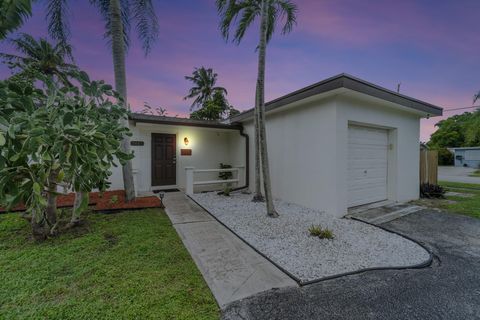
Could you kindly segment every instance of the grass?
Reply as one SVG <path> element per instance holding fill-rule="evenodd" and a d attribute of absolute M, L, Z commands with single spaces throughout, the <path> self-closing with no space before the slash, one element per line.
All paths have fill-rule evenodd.
<path fill-rule="evenodd" d="M 308 230 L 311 236 L 317 237 L 321 239 L 333 239 L 334 237 L 333 231 L 327 228 L 323 228 L 319 225 L 311 225 Z"/>
<path fill-rule="evenodd" d="M 445 210 L 449 212 L 465 215 L 477 218 L 480 218 L 480 184 L 474 184 L 450 182 L 440 181 L 439 184 L 447 189 L 447 191 L 473 195 L 470 197 L 450 196 L 446 196 L 446 199 L 424 199 L 418 200 L 420 204 Z"/>
<path fill-rule="evenodd" d="M 468 175 L 471 177 L 480 177 L 480 170 L 477 170 L 475 171 Z"/>
<path fill-rule="evenodd" d="M 202 277 L 165 214 L 157 209 L 151 209 L 108 215 L 89 213 L 86 225 L 79 229 L 39 244 L 30 240 L 28 223 L 17 214 L 0 215 L 0 319 L 218 319 L 219 313 L 216 303 Z"/>

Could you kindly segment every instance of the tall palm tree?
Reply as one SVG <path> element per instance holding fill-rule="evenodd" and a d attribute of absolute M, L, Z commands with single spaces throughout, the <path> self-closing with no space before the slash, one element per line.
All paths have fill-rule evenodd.
<path fill-rule="evenodd" d="M 158 35 L 158 23 L 152 0 L 89 0 L 90 3 L 98 9 L 105 23 L 105 37 L 111 45 L 114 69 L 115 83 L 115 89 L 123 99 L 126 108 L 128 108 L 127 97 L 126 69 L 125 64 L 125 56 L 129 46 L 130 21 L 134 22 L 138 37 L 141 42 L 145 54 L 148 54 L 154 41 Z M 70 36 L 70 31 L 68 19 L 68 4 L 69 0 L 48 0 L 48 11 L 47 18 L 49 22 L 48 27 L 50 36 L 56 40 L 68 50 L 67 44 Z M 132 200 L 135 196 L 135 191 L 132 168 L 132 162 L 128 161 L 122 168 L 124 186 L 127 201 Z M 128 136 L 125 136 L 122 142 L 122 151 L 130 153 L 130 140 Z M 126 127 L 128 125 L 128 120 L 124 119 Z"/>
<path fill-rule="evenodd" d="M 282 34 L 290 33 L 296 21 L 297 6 L 289 0 L 216 0 L 216 4 L 218 12 L 221 18 L 220 25 L 220 29 L 223 37 L 228 41 L 231 29 L 235 28 L 232 41 L 239 45 L 247 30 L 258 16 L 260 19 L 260 35 L 258 47 L 258 72 L 256 90 L 254 116 L 255 136 L 255 188 L 254 201 L 261 200 L 260 165 L 262 170 L 264 191 L 267 205 L 267 214 L 272 217 L 279 216 L 274 207 L 271 189 L 265 122 L 265 93 L 264 95 L 266 49 L 268 43 L 272 38 L 277 23 L 283 22 Z"/>
<path fill-rule="evenodd" d="M 185 100 L 195 98 L 195 99 L 191 106 L 191 111 L 195 106 L 200 107 L 206 102 L 212 99 L 214 92 L 222 92 L 223 94 L 227 94 L 227 90 L 222 87 L 215 86 L 217 81 L 218 74 L 214 72 L 212 68 L 207 69 L 203 66 L 200 68 L 195 68 L 191 76 L 185 76 L 185 79 L 191 81 L 194 86 L 189 90 L 189 94 L 183 98 Z"/>
<path fill-rule="evenodd" d="M 58 44 L 54 46 L 48 42 L 44 37 L 37 40 L 30 35 L 21 33 L 18 38 L 10 40 L 16 50 L 24 55 L 0 53 L 0 57 L 8 64 L 10 68 L 19 71 L 15 76 L 22 75 L 28 76 L 32 71 L 54 76 L 65 85 L 71 86 L 69 78 L 73 77 L 78 68 L 73 64 L 66 62 L 69 58 L 65 47 Z"/>
<path fill-rule="evenodd" d="M 0 3 L 0 40 L 6 38 L 7 34 L 15 30 L 21 26 L 25 20 L 27 18 L 31 16 L 31 0 L 2 0 Z"/>

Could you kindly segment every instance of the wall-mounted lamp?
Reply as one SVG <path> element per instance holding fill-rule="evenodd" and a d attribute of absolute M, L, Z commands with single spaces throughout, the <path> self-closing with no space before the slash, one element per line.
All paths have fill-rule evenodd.
<path fill-rule="evenodd" d="M 189 142 L 188 138 L 186 137 L 185 136 L 184 141 L 185 146 L 188 146 Z"/>

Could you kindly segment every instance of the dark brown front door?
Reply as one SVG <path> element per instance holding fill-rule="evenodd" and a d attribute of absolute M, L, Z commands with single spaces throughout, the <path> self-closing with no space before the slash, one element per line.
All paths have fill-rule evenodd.
<path fill-rule="evenodd" d="M 172 134 L 160 134 L 152 133 L 152 186 L 176 185 L 176 135 Z"/>

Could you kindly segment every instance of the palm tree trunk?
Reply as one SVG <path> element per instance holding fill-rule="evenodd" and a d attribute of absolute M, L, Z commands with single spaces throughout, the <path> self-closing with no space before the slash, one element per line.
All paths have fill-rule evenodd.
<path fill-rule="evenodd" d="M 255 152 L 255 183 L 254 196 L 252 200 L 254 202 L 263 202 L 264 200 L 261 191 L 261 176 L 260 165 L 261 167 L 260 152 L 259 120 L 258 107 L 259 103 L 258 102 L 258 87 L 257 85 L 254 113 L 254 132 L 255 138 L 254 136 Z"/>
<path fill-rule="evenodd" d="M 125 45 L 123 35 L 123 26 L 121 17 L 120 2 L 119 0 L 110 0 L 111 28 L 112 54 L 114 67 L 115 85 L 116 90 L 123 99 L 124 107 L 128 109 L 127 96 L 126 76 L 125 57 Z M 132 166 L 132 162 L 130 159 L 122 168 L 124 187 L 126 194 L 126 201 L 132 201 L 135 197 L 135 190 Z M 130 138 L 126 134 L 123 138 L 121 146 L 123 152 L 130 153 Z M 128 119 L 124 119 L 122 124 L 128 128 Z"/>
<path fill-rule="evenodd" d="M 270 177 L 267 145 L 267 141 L 265 124 L 266 120 L 265 113 L 265 99 L 264 95 L 265 85 L 265 64 L 266 56 L 268 12 L 268 0 L 263 0 L 262 4 L 260 30 L 260 36 L 258 64 L 258 74 L 256 96 L 256 108 L 258 109 L 259 139 L 260 145 L 261 163 L 265 195 L 267 207 L 267 215 L 271 217 L 278 217 L 278 214 L 274 208 Z"/>

